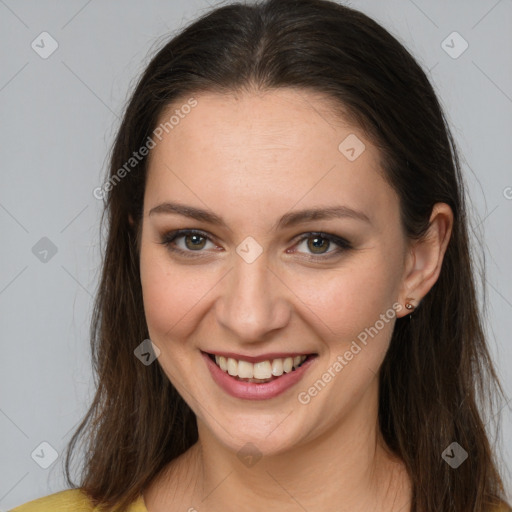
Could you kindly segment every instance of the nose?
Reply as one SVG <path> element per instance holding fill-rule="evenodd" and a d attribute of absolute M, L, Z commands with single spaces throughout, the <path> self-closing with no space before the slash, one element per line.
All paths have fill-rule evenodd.
<path fill-rule="evenodd" d="M 218 323 L 225 329 L 229 331 L 231 336 L 243 343 L 253 343 L 263 341 L 268 338 L 269 334 L 286 326 L 290 320 L 291 312 L 290 291 L 278 276 L 275 270 L 268 267 L 267 260 L 263 254 L 252 263 L 248 263 L 241 258 L 235 258 L 234 268 L 229 273 L 223 281 L 219 296 L 216 301 L 215 310 Z"/>

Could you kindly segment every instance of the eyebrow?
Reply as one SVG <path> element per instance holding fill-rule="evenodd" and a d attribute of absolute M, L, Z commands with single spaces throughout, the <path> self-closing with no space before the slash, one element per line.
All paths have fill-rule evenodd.
<path fill-rule="evenodd" d="M 337 218 L 351 218 L 372 224 L 369 218 L 364 212 L 345 206 L 330 206 L 332 207 L 313 208 L 289 212 L 283 215 L 271 229 L 274 230 L 286 228 L 294 225 L 311 221 L 332 219 Z M 148 215 L 159 214 L 176 214 L 229 229 L 224 220 L 219 216 L 211 211 L 173 202 L 165 202 L 151 209 Z"/>

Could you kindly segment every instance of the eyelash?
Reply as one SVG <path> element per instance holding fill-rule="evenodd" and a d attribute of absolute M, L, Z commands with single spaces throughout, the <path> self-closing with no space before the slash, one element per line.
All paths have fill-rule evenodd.
<path fill-rule="evenodd" d="M 172 244 L 176 239 L 190 235 L 197 235 L 213 243 L 210 237 L 204 232 L 191 229 L 180 229 L 164 234 L 160 243 L 166 247 L 169 251 L 180 254 L 189 258 L 195 258 L 202 257 L 201 250 L 196 251 L 184 250 L 178 248 Z M 337 250 L 319 255 L 310 254 L 307 259 L 318 261 L 322 260 L 326 260 L 336 256 L 345 251 L 352 249 L 351 243 L 340 237 L 331 234 L 320 232 L 307 232 L 297 241 L 296 246 L 306 240 L 316 237 L 317 238 L 322 238 L 339 246 Z M 199 254 L 191 254 L 196 252 Z"/>

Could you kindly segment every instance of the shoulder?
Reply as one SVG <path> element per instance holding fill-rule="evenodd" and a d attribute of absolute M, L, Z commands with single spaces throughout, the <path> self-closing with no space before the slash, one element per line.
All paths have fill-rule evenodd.
<path fill-rule="evenodd" d="M 91 503 L 87 495 L 80 489 L 69 489 L 36 499 L 32 501 L 28 502 L 10 510 L 9 512 L 96 512 L 97 510 Z M 147 512 L 142 497 L 140 497 L 130 507 L 128 512 Z"/>
<path fill-rule="evenodd" d="M 73 511 L 80 512 L 92 512 L 94 509 L 87 496 L 79 489 L 69 489 L 36 499 L 21 505 L 11 510 L 10 512 L 69 512 Z"/>
<path fill-rule="evenodd" d="M 512 510 L 509 505 L 505 502 L 501 501 L 500 504 L 491 509 L 489 509 L 489 512 L 511 512 Z"/>

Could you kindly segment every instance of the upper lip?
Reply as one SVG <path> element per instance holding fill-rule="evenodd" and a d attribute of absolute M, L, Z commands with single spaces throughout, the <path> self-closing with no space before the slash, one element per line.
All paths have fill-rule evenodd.
<path fill-rule="evenodd" d="M 305 355 L 316 355 L 311 352 L 277 352 L 267 353 L 256 356 L 244 355 L 231 352 L 219 351 L 215 351 L 207 352 L 203 352 L 209 355 L 219 356 L 223 356 L 226 358 L 230 358 L 238 360 L 242 360 L 253 363 L 280 358 L 284 358 L 300 356 Z"/>

